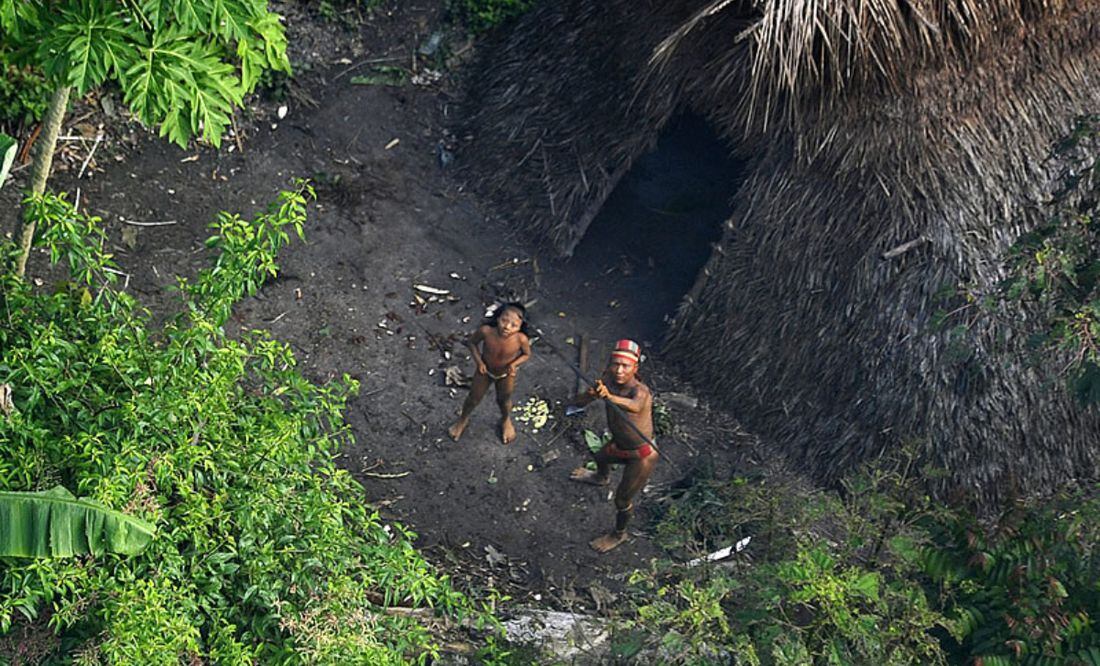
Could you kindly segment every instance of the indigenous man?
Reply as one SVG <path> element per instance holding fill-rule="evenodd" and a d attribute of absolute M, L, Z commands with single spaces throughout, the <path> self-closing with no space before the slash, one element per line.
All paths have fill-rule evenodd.
<path fill-rule="evenodd" d="M 517 368 L 531 358 L 530 340 L 523 329 L 525 312 L 522 304 L 506 303 L 496 308 L 468 338 L 467 343 L 476 366 L 476 371 L 469 394 L 464 402 L 459 419 L 447 430 L 452 439 L 458 441 L 468 425 L 471 414 L 487 392 L 491 384 L 495 384 L 497 401 L 501 414 L 501 439 L 504 444 L 509 444 L 516 438 L 516 432 L 510 416 Z"/>
<path fill-rule="evenodd" d="M 641 356 L 639 344 L 630 340 L 619 340 L 616 345 L 604 374 L 594 387 L 576 397 L 570 404 L 582 406 L 600 398 L 607 403 L 607 420 L 612 440 L 594 455 L 597 470 L 592 472 L 582 467 L 573 470 L 571 480 L 599 486 L 608 486 L 611 465 L 623 464 L 625 468 L 613 498 L 617 511 L 614 530 L 593 540 L 589 546 L 601 553 L 612 550 L 627 539 L 626 529 L 633 513 L 635 496 L 644 488 L 655 467 L 659 454 L 653 445 L 652 396 L 650 389 L 635 376 Z"/>

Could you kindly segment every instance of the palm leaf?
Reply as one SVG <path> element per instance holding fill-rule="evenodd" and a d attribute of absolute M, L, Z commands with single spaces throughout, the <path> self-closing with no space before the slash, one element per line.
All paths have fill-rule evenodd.
<path fill-rule="evenodd" d="M 16 154 L 17 150 L 17 141 L 13 138 L 3 133 L 0 133 L 0 187 L 2 187 L 5 181 Z"/>
<path fill-rule="evenodd" d="M 144 520 L 109 509 L 92 500 L 75 498 L 65 487 L 58 486 L 46 492 L 16 492 L 0 491 L 0 556 L 15 557 L 69 557 L 77 555 L 109 552 L 127 555 L 137 555 L 149 544 L 155 533 L 155 527 Z"/>

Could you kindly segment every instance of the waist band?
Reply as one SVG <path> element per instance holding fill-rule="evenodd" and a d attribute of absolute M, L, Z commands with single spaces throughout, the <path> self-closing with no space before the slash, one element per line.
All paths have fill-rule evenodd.
<path fill-rule="evenodd" d="M 608 443 L 603 451 L 614 457 L 625 460 L 633 460 L 635 451 L 638 455 L 638 459 L 645 459 L 654 452 L 653 447 L 647 443 L 642 445 L 636 449 L 629 450 L 620 449 L 612 443 Z"/>

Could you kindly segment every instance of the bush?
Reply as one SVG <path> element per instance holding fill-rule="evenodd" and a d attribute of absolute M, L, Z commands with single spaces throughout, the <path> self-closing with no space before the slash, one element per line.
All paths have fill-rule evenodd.
<path fill-rule="evenodd" d="M 1100 666 L 1100 488 L 1066 490 L 1053 497 L 1019 502 L 993 525 L 984 525 L 968 513 L 939 505 L 922 493 L 913 473 L 915 457 L 905 452 L 894 460 L 863 469 L 845 482 L 839 495 L 807 490 L 790 483 L 739 478 L 727 481 L 700 478 L 670 505 L 657 525 L 658 540 L 681 561 L 751 538 L 746 552 L 722 564 L 692 567 L 665 561 L 634 575 L 633 615 L 626 626 L 652 636 L 670 662 L 688 664 L 872 664 L 968 663 L 1001 666 L 1011 664 Z"/>
<path fill-rule="evenodd" d="M 899 471 L 873 474 L 869 471 L 849 484 L 845 499 L 784 484 L 739 478 L 728 481 L 701 479 L 673 503 L 658 525 L 658 539 L 679 555 L 696 556 L 749 539 L 746 552 L 725 564 L 687 567 L 666 562 L 633 576 L 635 616 L 628 626 L 656 636 L 664 659 L 677 664 L 945 664 L 945 656 L 931 630 L 947 627 L 948 619 L 933 609 L 917 575 L 922 534 L 915 526 L 916 519 L 929 513 L 930 505 L 920 499 L 883 501 L 885 488 L 909 488 L 908 475 Z"/>
<path fill-rule="evenodd" d="M 67 262 L 72 278 L 49 293 L 40 293 L 8 274 L 0 278 L 0 382 L 13 390 L 11 410 L 0 411 L 0 489 L 35 490 L 62 484 L 74 492 L 156 523 L 158 535 L 143 555 L 0 562 L 0 630 L 7 633 L 17 617 L 50 624 L 74 664 L 170 664 L 206 662 L 221 664 L 398 664 L 427 661 L 436 650 L 432 634 L 408 614 L 386 614 L 390 605 L 424 607 L 452 617 L 473 613 L 472 605 L 426 563 L 411 545 L 413 535 L 397 524 L 385 524 L 365 502 L 361 486 L 332 461 L 349 435 L 341 410 L 357 386 L 351 379 L 319 387 L 299 375 L 291 349 L 262 331 L 246 331 L 233 340 L 222 329 L 235 303 L 277 272 L 275 256 L 293 230 L 301 234 L 309 188 L 282 193 L 276 205 L 252 221 L 221 213 L 208 245 L 218 252 L 216 263 L 193 282 L 179 281 L 184 310 L 159 329 L 129 295 L 110 287 L 115 275 L 96 219 L 77 215 L 64 197 L 44 196 L 26 202 L 27 215 L 38 221 L 53 260 Z"/>
<path fill-rule="evenodd" d="M 450 0 L 449 7 L 449 13 L 456 19 L 464 23 L 474 32 L 484 32 L 524 13 L 534 5 L 534 0 Z"/>
<path fill-rule="evenodd" d="M 957 658 L 990 666 L 1013 664 L 1080 664 L 1100 666 L 1100 631 L 1096 626 L 1100 611 L 1100 492 L 1067 491 L 1047 500 L 1020 502 L 993 527 L 985 527 L 966 515 L 931 526 L 937 545 L 925 552 L 921 563 L 939 587 L 937 595 L 953 621 L 949 649 Z"/>
<path fill-rule="evenodd" d="M 49 100 L 51 91 L 42 75 L 27 68 L 14 65 L 10 61 L 10 52 L 0 43 L 0 127 L 6 126 L 13 131 L 20 125 L 30 125 L 40 120 L 44 114 Z"/>

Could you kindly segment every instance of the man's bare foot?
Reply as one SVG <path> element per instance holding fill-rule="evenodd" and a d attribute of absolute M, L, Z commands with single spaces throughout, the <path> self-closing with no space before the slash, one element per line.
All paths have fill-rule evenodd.
<path fill-rule="evenodd" d="M 468 421 L 460 419 L 447 430 L 452 440 L 457 441 L 459 440 L 468 424 Z"/>
<path fill-rule="evenodd" d="M 590 547 L 600 553 L 605 553 L 615 548 L 627 540 L 627 536 L 626 532 L 619 533 L 612 532 L 596 538 L 589 542 Z"/>
<path fill-rule="evenodd" d="M 516 437 L 516 433 L 513 422 L 509 417 L 505 417 L 502 422 L 501 430 L 502 436 L 502 442 L 506 445 L 512 443 Z"/>
<path fill-rule="evenodd" d="M 570 479 L 577 482 L 600 486 L 606 486 L 610 483 L 608 477 L 600 477 L 598 473 L 589 470 L 583 467 L 578 467 L 571 472 Z"/>

